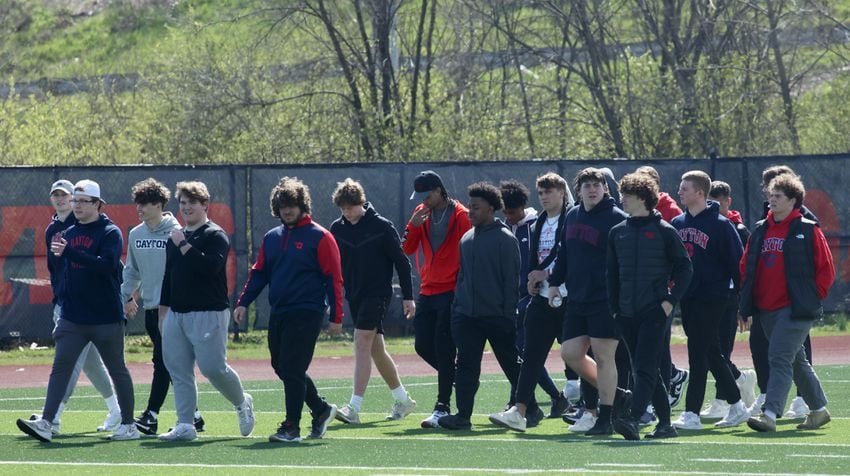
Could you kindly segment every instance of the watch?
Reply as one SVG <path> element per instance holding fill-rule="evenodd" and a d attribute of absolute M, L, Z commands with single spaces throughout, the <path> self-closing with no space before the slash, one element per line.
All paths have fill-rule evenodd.
<path fill-rule="evenodd" d="M 187 241 L 185 238 L 178 243 L 178 248 L 181 248 L 189 243 Z"/>

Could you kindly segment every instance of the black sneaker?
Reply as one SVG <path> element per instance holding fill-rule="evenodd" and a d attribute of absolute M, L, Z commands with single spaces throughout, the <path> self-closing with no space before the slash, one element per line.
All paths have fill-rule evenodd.
<path fill-rule="evenodd" d="M 633 395 L 630 390 L 617 389 L 613 403 L 612 416 L 612 420 L 621 419 L 629 419 L 631 414 L 632 399 Z"/>
<path fill-rule="evenodd" d="M 439 418 L 438 423 L 440 427 L 450 430 L 471 430 L 472 425 L 469 419 L 463 417 L 458 414 L 449 415 Z"/>
<path fill-rule="evenodd" d="M 335 404 L 326 404 L 326 409 L 317 415 L 311 412 L 312 417 L 311 430 L 307 438 L 314 439 L 322 439 L 330 422 L 334 420 L 337 412 L 337 408 Z"/>
<path fill-rule="evenodd" d="M 639 425 L 643 427 L 643 426 L 647 426 L 653 423 L 658 422 L 656 416 L 653 412 L 645 411 L 639 420 Z"/>
<path fill-rule="evenodd" d="M 301 441 L 300 429 L 292 423 L 288 421 L 284 421 L 278 429 L 276 433 L 269 436 L 269 442 L 277 442 L 292 443 Z"/>
<path fill-rule="evenodd" d="M 528 410 L 526 416 L 526 427 L 529 428 L 538 426 L 541 421 L 545 418 L 545 414 L 542 409 L 538 405 L 532 410 Z"/>
<path fill-rule="evenodd" d="M 613 429 L 627 440 L 635 441 L 640 439 L 638 422 L 631 418 L 615 418 L 613 421 Z"/>
<path fill-rule="evenodd" d="M 550 411 L 548 418 L 558 418 L 562 416 L 567 411 L 570 406 L 569 400 L 560 392 L 558 396 L 552 401 Z"/>
<path fill-rule="evenodd" d="M 669 390 L 669 398 L 668 398 L 671 408 L 675 407 L 680 401 L 682 396 L 685 383 L 689 380 L 689 370 L 677 369 L 677 373 L 671 378 Z"/>
<path fill-rule="evenodd" d="M 677 437 L 678 435 L 676 428 L 669 424 L 664 426 L 660 424 L 655 427 L 653 431 L 645 435 L 645 439 L 663 439 Z"/>
<path fill-rule="evenodd" d="M 142 414 L 135 419 L 135 424 L 140 433 L 147 435 L 157 435 L 158 423 L 157 418 L 151 414 L 149 410 L 145 410 Z"/>
<path fill-rule="evenodd" d="M 205 422 L 202 416 L 193 419 L 193 423 L 197 432 L 203 432 L 205 429 Z"/>
<path fill-rule="evenodd" d="M 614 431 L 612 423 L 609 421 L 603 421 L 603 419 L 599 418 L 594 425 L 594 426 L 584 433 L 587 436 L 605 436 L 612 435 Z"/>
<path fill-rule="evenodd" d="M 581 406 L 577 407 L 571 407 L 572 410 L 569 410 L 560 416 L 564 422 L 570 425 L 574 424 L 582 417 L 586 410 L 585 406 Z"/>

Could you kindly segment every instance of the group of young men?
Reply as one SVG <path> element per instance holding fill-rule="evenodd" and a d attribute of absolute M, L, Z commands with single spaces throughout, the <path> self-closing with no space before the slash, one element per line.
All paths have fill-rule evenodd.
<path fill-rule="evenodd" d="M 570 185 L 552 171 L 537 178 L 536 189 L 543 211 L 528 209 L 529 191 L 514 179 L 497 186 L 483 181 L 468 186 L 468 208 L 450 196 L 439 174 L 429 170 L 416 176 L 411 199 L 418 203 L 402 234 L 368 202 L 362 185 L 351 178 L 339 183 L 331 198 L 342 214 L 327 230 L 312 220 L 310 189 L 297 178 L 283 177 L 270 193 L 270 212 L 282 224 L 266 232 L 232 315 L 237 324 L 247 319 L 249 306 L 267 286 L 270 308 L 268 343 L 272 367 L 284 384 L 285 417 L 270 442 L 300 442 L 302 411 L 306 402 L 311 414 L 310 438 L 322 438 L 332 420 L 358 425 L 373 362 L 395 401 L 385 419 L 402 420 L 417 408 L 384 345 L 383 324 L 390 306 L 394 270 L 402 292 L 404 316 L 413 320 L 416 353 L 437 372 L 437 401 L 421 427 L 469 431 L 487 341 L 511 385 L 505 410 L 489 415 L 492 423 L 518 432 L 537 425 L 546 416 L 534 397 L 538 383 L 553 401 L 548 417 L 572 421 L 571 430 L 605 436 L 615 432 L 630 440 L 640 439 L 640 425 L 658 420 L 646 438 L 675 438 L 678 429 L 702 429 L 700 417 L 719 418 L 718 428 L 747 424 L 757 431 L 774 431 L 793 380 L 801 403 L 791 416 L 806 416 L 798 428 L 813 429 L 830 422 L 825 395 L 805 349 L 809 330 L 834 279 L 832 256 L 814 217 L 802 204 L 806 192 L 799 177 L 787 166 L 765 170 L 766 216 L 756 224 L 752 238 L 731 205 L 731 188 L 698 170 L 683 174 L 678 194 L 685 210 L 666 220 L 659 211 L 659 175 L 647 166 L 616 181 L 609 169 L 584 168 Z M 100 209 L 105 203 L 95 181 L 56 181 L 50 191 L 56 214 L 47 230 L 48 262 L 55 298 L 56 354 L 42 414 L 16 421 L 22 432 L 46 442 L 59 432 L 61 415 L 82 368 L 107 401 L 111 413 L 100 430 L 113 431 L 111 440 L 127 440 L 157 434 L 157 420 L 170 383 L 174 386 L 177 425 L 158 436 L 163 441 L 192 441 L 206 425 L 198 410 L 194 366 L 235 406 L 241 434 L 250 435 L 254 427 L 253 400 L 225 358 L 230 312 L 225 267 L 229 246 L 227 234 L 208 218 L 210 195 L 203 182 L 178 182 L 176 194 L 184 226 L 163 209 L 171 192 L 153 178 L 135 184 L 132 192 L 141 223 L 130 232 L 126 266 L 120 260 L 124 242 L 120 231 Z M 326 402 L 307 373 L 329 307 L 329 334 L 340 333 L 345 298 L 354 323 L 355 358 L 351 401 L 340 407 Z M 145 311 L 146 329 L 154 345 L 154 373 L 147 409 L 134 419 L 133 384 L 123 358 L 124 319 L 135 316 L 140 304 Z M 550 377 L 544 365 L 555 340 L 560 343 L 563 363 L 581 379 L 581 408 L 575 410 Z M 673 310 L 679 304 L 688 344 L 689 372 L 673 368 L 669 348 Z M 737 369 L 730 358 L 737 325 L 750 328 L 755 372 Z M 685 411 L 673 422 L 670 411 L 688 378 Z M 421 284 L 418 299 L 414 302 L 410 256 L 422 253 L 416 261 Z M 716 380 L 716 397 L 702 410 L 709 370 Z M 450 411 L 454 391 L 457 411 Z"/>

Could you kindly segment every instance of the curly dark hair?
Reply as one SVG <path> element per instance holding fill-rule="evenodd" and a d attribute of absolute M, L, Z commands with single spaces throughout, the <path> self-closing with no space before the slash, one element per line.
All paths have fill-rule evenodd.
<path fill-rule="evenodd" d="M 272 189 L 270 197 L 270 206 L 272 214 L 275 218 L 280 218 L 280 209 L 283 207 L 295 206 L 299 207 L 303 214 L 311 214 L 311 199 L 308 186 L 296 177 L 283 176 L 280 180 L 278 184 Z"/>
<path fill-rule="evenodd" d="M 530 193 L 528 188 L 520 182 L 512 179 L 500 182 L 500 191 L 504 206 L 505 209 L 525 208 L 528 202 Z"/>
<path fill-rule="evenodd" d="M 210 194 L 207 187 L 203 182 L 197 181 L 185 181 L 176 183 L 176 195 L 178 198 L 183 197 L 191 201 L 196 201 L 205 205 L 210 201 Z"/>
<path fill-rule="evenodd" d="M 338 182 L 337 186 L 332 195 L 332 200 L 337 207 L 362 205 L 367 201 L 366 198 L 364 189 L 360 183 L 350 178 L 346 178 L 343 182 Z"/>
<path fill-rule="evenodd" d="M 600 183 L 607 188 L 607 184 L 604 173 L 601 169 L 593 167 L 588 167 L 579 171 L 575 177 L 573 185 L 577 194 L 584 182 Z"/>
<path fill-rule="evenodd" d="M 503 204 L 500 190 L 492 184 L 488 182 L 478 182 L 468 186 L 468 193 L 470 198 L 480 198 L 488 202 L 493 207 L 494 211 L 502 210 Z"/>
<path fill-rule="evenodd" d="M 164 184 L 152 178 L 148 178 L 135 184 L 132 189 L 133 202 L 140 205 L 161 203 L 164 206 L 169 200 L 171 196 L 171 192 Z"/>
<path fill-rule="evenodd" d="M 646 173 L 636 172 L 625 175 L 619 182 L 620 191 L 621 195 L 626 194 L 633 195 L 644 201 L 647 210 L 653 210 L 658 202 L 659 188 L 653 177 Z"/>
<path fill-rule="evenodd" d="M 794 200 L 795 202 L 794 208 L 800 208 L 803 204 L 805 196 L 805 188 L 799 176 L 785 173 L 777 176 L 768 184 L 768 189 L 774 189 L 781 192 L 787 197 Z"/>
<path fill-rule="evenodd" d="M 779 176 L 788 174 L 786 175 L 798 176 L 794 170 L 790 166 L 784 165 L 775 165 L 765 169 L 762 173 L 762 180 L 761 184 L 762 188 L 767 188 L 773 179 Z"/>

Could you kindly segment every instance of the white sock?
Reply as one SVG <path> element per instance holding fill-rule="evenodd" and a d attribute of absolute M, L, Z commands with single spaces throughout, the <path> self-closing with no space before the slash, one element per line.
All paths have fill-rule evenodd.
<path fill-rule="evenodd" d="M 61 420 L 61 416 L 65 408 L 65 403 L 61 401 L 58 407 L 54 418 L 52 423 L 55 424 L 59 424 Z"/>
<path fill-rule="evenodd" d="M 746 408 L 742 400 L 740 400 L 731 406 L 734 408 L 739 411 L 744 411 L 747 409 Z"/>
<path fill-rule="evenodd" d="M 402 402 L 406 402 L 409 398 L 409 397 L 403 385 L 399 385 L 399 387 L 391 390 L 392 395 L 395 400 Z"/>
<path fill-rule="evenodd" d="M 821 412 L 826 410 L 827 408 L 828 407 L 824 406 L 823 407 L 816 410 L 812 410 L 816 412 Z"/>
<path fill-rule="evenodd" d="M 110 413 L 120 413 L 120 408 L 117 400 L 117 396 L 113 394 L 113 395 L 105 399 L 106 404 Z"/>
<path fill-rule="evenodd" d="M 769 410 L 764 410 L 763 414 L 768 418 L 776 422 L 777 416 L 773 411 Z"/>
<path fill-rule="evenodd" d="M 199 410 L 195 410 L 194 414 L 194 418 L 196 419 L 200 419 L 201 418 L 201 414 Z M 154 412 L 150 412 L 155 416 L 156 416 L 156 413 Z M 244 404 L 244 401 L 243 402 Z"/>
<path fill-rule="evenodd" d="M 355 411 L 360 412 L 363 400 L 363 396 L 352 395 L 349 404 Z"/>
<path fill-rule="evenodd" d="M 158 415 L 158 412 L 152 411 L 153 410 L 148 410 L 148 412 L 153 419 L 156 420 Z"/>

